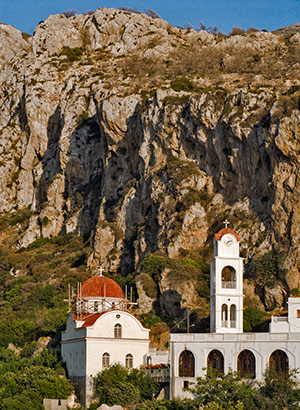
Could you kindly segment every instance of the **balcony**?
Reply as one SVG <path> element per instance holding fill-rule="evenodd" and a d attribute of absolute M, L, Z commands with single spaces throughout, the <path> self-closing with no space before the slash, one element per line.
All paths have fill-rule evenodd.
<path fill-rule="evenodd" d="M 236 281 L 222 281 L 221 284 L 222 288 L 225 289 L 236 289 Z"/>

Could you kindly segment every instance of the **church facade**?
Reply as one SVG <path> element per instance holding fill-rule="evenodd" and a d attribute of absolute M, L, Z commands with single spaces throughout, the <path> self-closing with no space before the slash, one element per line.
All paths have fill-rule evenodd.
<path fill-rule="evenodd" d="M 170 394 L 172 399 L 179 397 L 188 397 L 190 393 L 183 390 L 200 377 L 205 375 L 205 368 L 212 368 L 226 373 L 231 369 L 239 372 L 241 376 L 261 380 L 268 364 L 273 365 L 276 371 L 281 372 L 289 368 L 300 368 L 300 298 L 288 298 L 288 317 L 272 317 L 269 333 L 243 333 L 243 260 L 239 255 L 239 248 L 240 238 L 234 231 L 226 227 L 214 235 L 214 256 L 211 262 L 210 287 L 211 313 L 210 318 L 210 333 L 170 334 Z"/>
<path fill-rule="evenodd" d="M 119 363 L 128 368 L 138 367 L 144 364 L 149 354 L 149 329 L 145 328 L 136 317 L 129 312 L 128 307 L 129 302 L 125 297 L 123 292 L 119 285 L 113 280 L 103 276 L 101 271 L 100 276 L 92 277 L 79 286 L 76 298 L 76 306 L 75 313 L 69 313 L 66 329 L 62 334 L 61 344 L 62 348 L 62 358 L 66 365 L 69 379 L 74 382 L 76 394 L 82 405 L 87 406 L 92 398 L 93 390 L 93 378 L 101 371 L 114 363 Z M 151 356 L 156 356 L 154 351 Z"/>

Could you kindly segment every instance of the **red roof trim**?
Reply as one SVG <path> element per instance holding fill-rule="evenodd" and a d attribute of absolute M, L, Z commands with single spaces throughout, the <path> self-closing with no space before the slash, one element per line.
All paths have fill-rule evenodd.
<path fill-rule="evenodd" d="M 119 312 L 126 313 L 136 319 L 140 324 L 143 329 L 149 330 L 151 330 L 145 327 L 144 327 L 140 320 L 135 316 L 129 312 L 125 311 L 121 311 L 116 309 L 114 310 L 110 310 L 99 313 L 89 314 L 82 315 L 81 318 L 77 317 L 76 316 L 76 315 L 72 313 L 72 314 L 74 321 L 84 321 L 83 325 L 80 328 L 88 327 L 93 326 L 98 319 L 98 318 L 107 313 L 115 312 Z"/>
<path fill-rule="evenodd" d="M 87 317 L 85 321 L 81 327 L 89 327 L 95 324 L 99 317 L 108 312 L 101 312 L 103 313 L 99 313 L 93 314 Z"/>
<path fill-rule="evenodd" d="M 240 238 L 232 229 L 228 228 L 224 228 L 220 230 L 220 231 L 215 234 L 215 239 L 218 241 L 220 241 L 223 235 L 227 234 L 231 234 L 234 235 L 238 242 L 240 242 Z"/>

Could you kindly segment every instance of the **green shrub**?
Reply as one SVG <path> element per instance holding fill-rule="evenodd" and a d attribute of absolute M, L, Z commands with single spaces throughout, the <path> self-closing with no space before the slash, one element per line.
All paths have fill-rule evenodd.
<path fill-rule="evenodd" d="M 157 285 L 150 275 L 146 273 L 142 273 L 139 277 L 143 285 L 143 288 L 145 292 L 147 295 L 148 296 L 152 298 L 156 298 L 157 294 Z"/>
<path fill-rule="evenodd" d="M 290 296 L 296 297 L 300 297 L 300 292 L 299 288 L 293 288 L 290 293 L 292 295 Z"/>
<path fill-rule="evenodd" d="M 262 323 L 262 319 L 266 316 L 266 313 L 252 307 L 248 307 L 244 309 L 243 316 L 243 327 L 245 332 L 251 332 L 255 331 L 256 326 L 257 326 Z"/>
<path fill-rule="evenodd" d="M 49 220 L 47 216 L 44 216 L 43 221 L 42 219 L 42 224 L 43 226 L 47 226 L 49 222 Z"/>
<path fill-rule="evenodd" d="M 38 238 L 38 239 L 31 243 L 28 248 L 31 249 L 39 248 L 44 246 L 48 241 L 49 243 L 49 239 L 47 238 Z"/>
<path fill-rule="evenodd" d="M 273 286 L 277 280 L 284 280 L 287 270 L 280 268 L 283 262 L 284 252 L 277 252 L 273 250 L 273 251 L 267 253 L 256 259 L 254 259 L 251 265 L 251 275 L 256 281 L 260 286 Z"/>
<path fill-rule="evenodd" d="M 175 184 L 181 184 L 183 180 L 187 179 L 193 175 L 199 175 L 200 171 L 197 165 L 194 161 L 188 161 L 182 160 L 173 156 L 171 156 L 168 160 L 166 165 L 165 166 L 160 172 L 167 172 L 170 177 Z"/>
<path fill-rule="evenodd" d="M 190 98 L 190 95 L 184 95 L 182 96 L 166 96 L 163 101 L 165 104 L 170 105 L 184 105 L 188 103 Z"/>
<path fill-rule="evenodd" d="M 107 404 L 110 405 L 119 405 L 128 407 L 129 406 L 131 407 L 138 403 L 140 399 L 140 393 L 138 388 L 131 383 L 129 382 L 125 382 L 127 383 L 119 383 L 117 387 L 112 386 L 108 392 Z"/>
<path fill-rule="evenodd" d="M 171 82 L 171 86 L 174 91 L 179 92 L 181 91 L 190 92 L 197 90 L 197 89 L 194 85 L 188 78 L 184 77 L 177 77 Z"/>
<path fill-rule="evenodd" d="M 135 369 L 130 370 L 117 363 L 102 371 L 94 378 L 95 394 L 100 403 L 106 403 L 110 405 L 119 404 L 123 406 L 134 405 L 141 399 L 145 400 L 148 399 L 152 399 L 157 392 L 158 387 L 155 381 L 148 376 L 143 370 Z"/>
<path fill-rule="evenodd" d="M 83 52 L 82 48 L 77 47 L 75 48 L 71 48 L 67 46 L 64 46 L 60 54 L 61 55 L 63 55 L 67 57 L 66 60 L 69 62 L 73 62 L 79 60 L 83 53 Z"/>
<path fill-rule="evenodd" d="M 148 313 L 141 314 L 139 317 L 142 323 L 145 327 L 150 327 L 158 323 L 162 323 L 162 319 L 156 315 L 154 311 L 153 310 Z"/>
<path fill-rule="evenodd" d="M 79 126 L 85 121 L 89 118 L 89 115 L 87 111 L 83 111 L 85 112 L 82 112 L 79 116 L 77 120 L 77 126 Z"/>

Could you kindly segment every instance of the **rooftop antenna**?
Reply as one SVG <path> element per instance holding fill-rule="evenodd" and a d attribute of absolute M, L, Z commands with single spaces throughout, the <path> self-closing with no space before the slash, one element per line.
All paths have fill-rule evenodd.
<path fill-rule="evenodd" d="M 127 301 L 127 292 L 128 294 L 127 289 L 127 285 L 125 285 L 125 298 Z"/>
<path fill-rule="evenodd" d="M 132 286 L 130 289 L 130 301 L 132 304 Z"/>
<path fill-rule="evenodd" d="M 229 220 L 228 222 L 227 217 L 224 222 L 223 222 L 225 226 L 225 228 L 228 228 Z"/>

